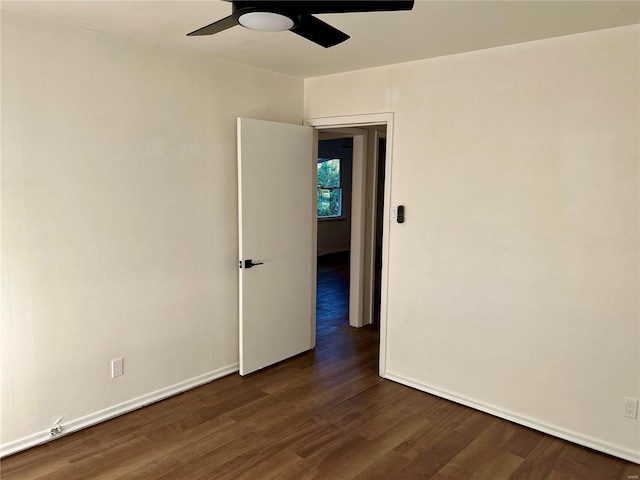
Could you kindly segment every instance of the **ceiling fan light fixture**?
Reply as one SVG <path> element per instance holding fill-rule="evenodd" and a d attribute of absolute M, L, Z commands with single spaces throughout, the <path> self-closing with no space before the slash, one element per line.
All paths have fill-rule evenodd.
<path fill-rule="evenodd" d="M 320 14 L 412 10 L 415 0 L 260 0 L 226 0 L 232 3 L 232 14 L 187 34 L 189 36 L 213 35 L 238 25 L 254 30 L 263 31 L 289 31 L 316 44 L 325 48 L 329 48 L 348 40 L 350 36 L 313 15 Z"/>
<path fill-rule="evenodd" d="M 238 22 L 244 27 L 249 29 L 261 31 L 271 31 L 275 32 L 280 31 L 285 31 L 291 29 L 294 25 L 294 21 L 290 18 L 282 14 L 271 12 L 250 12 L 242 14 L 238 19 Z"/>

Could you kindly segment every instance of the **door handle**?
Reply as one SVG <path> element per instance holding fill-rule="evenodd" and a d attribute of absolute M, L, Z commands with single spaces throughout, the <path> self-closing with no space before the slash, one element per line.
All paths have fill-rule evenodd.
<path fill-rule="evenodd" d="M 251 258 L 246 260 L 242 261 L 239 262 L 239 267 L 241 268 L 248 269 L 258 265 L 262 265 L 265 263 L 263 262 L 253 262 Z"/>

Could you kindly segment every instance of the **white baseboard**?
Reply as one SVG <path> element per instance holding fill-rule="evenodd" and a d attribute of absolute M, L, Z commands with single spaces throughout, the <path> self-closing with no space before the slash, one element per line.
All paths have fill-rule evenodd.
<path fill-rule="evenodd" d="M 615 444 L 557 426 L 538 419 L 515 413 L 493 405 L 435 386 L 426 384 L 414 379 L 391 373 L 387 370 L 384 378 L 416 389 L 472 408 L 554 436 L 586 447 L 636 463 L 640 464 L 640 451 L 633 450 L 623 446 Z"/>
<path fill-rule="evenodd" d="M 238 362 L 210 372 L 138 397 L 70 421 L 61 423 L 62 433 L 54 437 L 51 436 L 49 430 L 38 432 L 0 446 L 0 458 L 16 453 L 61 437 L 65 435 L 99 423 L 178 394 L 210 382 L 214 380 L 238 371 L 239 367 Z"/>

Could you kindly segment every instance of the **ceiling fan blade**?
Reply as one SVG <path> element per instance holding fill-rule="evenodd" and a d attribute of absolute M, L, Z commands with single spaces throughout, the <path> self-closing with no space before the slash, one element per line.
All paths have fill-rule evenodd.
<path fill-rule="evenodd" d="M 326 48 L 334 46 L 350 38 L 347 34 L 320 20 L 310 15 L 301 15 L 298 24 L 293 27 L 290 31 Z"/>
<path fill-rule="evenodd" d="M 234 26 L 238 25 L 237 19 L 233 16 L 229 16 L 199 29 L 187 34 L 188 36 L 211 35 L 225 30 Z"/>
<path fill-rule="evenodd" d="M 313 0 L 307 1 L 299 2 L 307 12 L 319 14 L 322 13 L 347 13 L 364 12 L 391 11 L 412 10 L 414 5 L 414 0 L 348 0 L 344 1 L 334 0 Z"/>

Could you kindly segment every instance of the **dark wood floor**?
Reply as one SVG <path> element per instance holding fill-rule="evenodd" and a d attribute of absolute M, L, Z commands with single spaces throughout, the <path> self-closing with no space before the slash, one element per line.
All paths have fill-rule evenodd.
<path fill-rule="evenodd" d="M 2 480 L 29 479 L 142 479 L 212 480 L 217 479 L 345 479 L 526 480 L 630 480 L 640 474 L 640 466 L 599 453 L 383 379 L 377 376 L 378 334 L 376 328 L 350 329 L 346 313 L 348 266 L 337 257 L 322 259 L 319 270 L 318 333 L 317 349 L 247 377 L 232 375 L 150 406 L 2 460 Z"/>
<path fill-rule="evenodd" d="M 327 339 L 340 328 L 349 325 L 348 311 L 349 303 L 349 257 L 348 252 L 320 256 L 318 260 L 317 293 L 316 305 L 317 341 Z"/>

